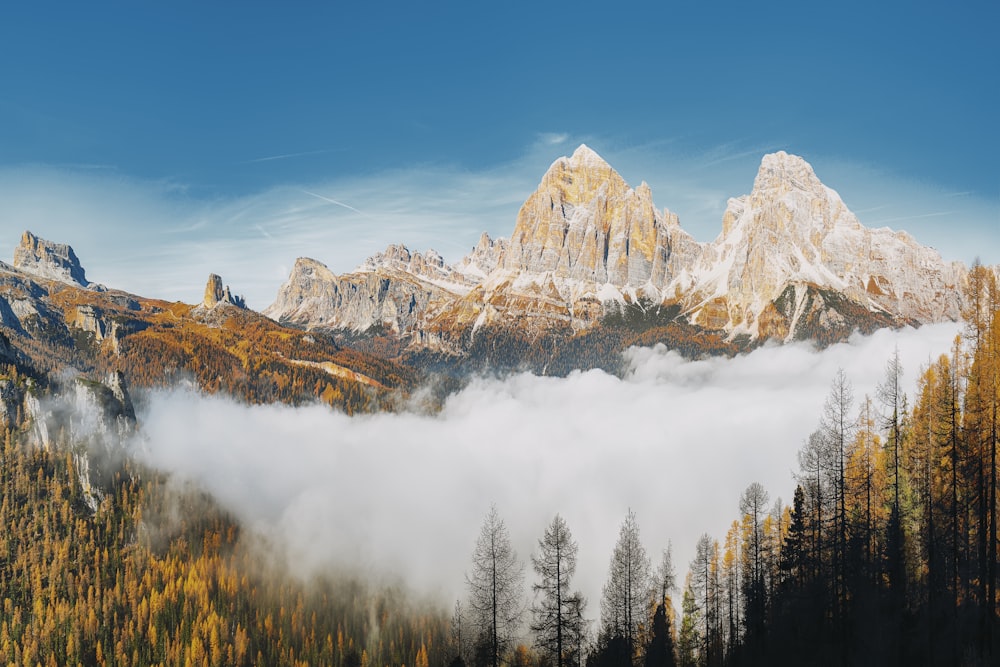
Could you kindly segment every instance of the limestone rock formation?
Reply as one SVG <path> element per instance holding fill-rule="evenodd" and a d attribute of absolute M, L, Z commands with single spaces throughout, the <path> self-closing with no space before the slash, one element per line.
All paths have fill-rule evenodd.
<path fill-rule="evenodd" d="M 833 292 L 873 313 L 883 313 L 902 322 L 921 323 L 958 319 L 965 268 L 959 263 L 945 263 L 935 250 L 918 244 L 910 235 L 885 228 L 872 230 L 864 227 L 833 190 L 823 185 L 805 159 L 782 152 L 763 157 L 751 194 L 729 200 L 720 236 L 706 247 L 696 262 L 679 277 L 673 291 L 683 294 L 681 301 L 692 321 L 709 328 L 749 334 L 753 337 L 773 335 L 759 320 L 790 286 L 797 287 L 788 297 L 795 301 L 786 336 L 793 335 L 808 289 Z"/>
<path fill-rule="evenodd" d="M 359 267 L 358 272 L 405 273 L 422 280 L 440 285 L 460 292 L 474 285 L 476 281 L 461 271 L 445 263 L 441 255 L 432 249 L 424 253 L 416 252 L 412 254 L 406 246 L 399 244 L 391 244 L 383 251 L 370 257 Z"/>
<path fill-rule="evenodd" d="M 922 246 L 904 232 L 865 228 L 832 189 L 825 186 L 804 159 L 782 152 L 764 156 L 751 194 L 729 200 L 719 237 L 701 245 L 681 228 L 676 214 L 655 208 L 648 185 L 632 188 L 596 153 L 583 144 L 570 157 L 557 159 L 521 208 L 510 241 L 483 234 L 472 252 L 451 267 L 433 250 L 422 255 L 397 244 L 368 259 L 357 272 L 338 277 L 317 261 L 301 258 L 266 315 L 297 326 L 360 331 L 383 324 L 418 347 L 450 348 L 446 340 L 466 340 L 484 325 L 515 327 L 532 336 L 586 330 L 618 303 L 652 302 L 674 307 L 691 323 L 733 337 L 788 340 L 821 331 L 846 335 L 859 323 L 867 328 L 958 319 L 966 270 L 960 263 L 946 263 L 935 250 Z"/>
<path fill-rule="evenodd" d="M 307 258 L 298 258 L 288 280 L 281 288 L 275 302 L 263 312 L 274 320 L 304 328 L 343 329 L 366 331 L 374 327 L 384 327 L 398 334 L 414 330 L 431 304 L 456 297 L 456 293 L 420 276 L 392 265 L 378 266 L 370 264 L 368 269 L 341 276 L 334 275 L 323 263 Z M 422 260 L 421 270 L 427 271 L 426 260 Z M 402 252 L 393 261 L 402 262 Z"/>
<path fill-rule="evenodd" d="M 96 510 L 106 491 L 110 488 L 122 454 L 136 430 L 136 417 L 132 401 L 121 372 L 109 374 L 104 383 L 78 376 L 70 381 L 56 394 L 40 400 L 34 392 L 20 391 L 28 427 L 26 434 L 27 441 L 37 447 L 48 449 L 54 446 L 53 435 L 62 430 L 73 447 L 73 457 L 84 499 L 92 511 Z"/>
<path fill-rule="evenodd" d="M 214 273 L 209 275 L 205 290 L 203 301 L 201 305 L 203 308 L 210 309 L 220 304 L 226 304 L 242 308 L 246 308 L 244 299 L 240 296 L 234 296 L 231 292 L 229 285 L 224 286 L 221 277 Z"/>
<path fill-rule="evenodd" d="M 507 240 L 502 238 L 492 239 L 487 232 L 483 232 L 477 244 L 470 253 L 461 259 L 456 265 L 457 270 L 472 278 L 483 279 L 503 264 L 508 246 Z"/>
<path fill-rule="evenodd" d="M 96 287 L 87 281 L 84 270 L 71 246 L 66 244 L 54 243 L 40 238 L 26 230 L 22 236 L 20 244 L 15 250 L 13 261 L 14 268 L 39 277 L 82 287 Z"/>
<path fill-rule="evenodd" d="M 699 246 L 679 225 L 676 215 L 655 209 L 650 188 L 644 183 L 634 190 L 599 156 L 584 144 L 569 158 L 561 158 L 552 164 L 538 188 L 522 206 L 502 264 L 507 269 L 532 273 L 553 272 L 554 276 L 602 284 L 637 287 L 648 283 L 660 287 L 670 281 L 678 269 L 691 261 Z"/>

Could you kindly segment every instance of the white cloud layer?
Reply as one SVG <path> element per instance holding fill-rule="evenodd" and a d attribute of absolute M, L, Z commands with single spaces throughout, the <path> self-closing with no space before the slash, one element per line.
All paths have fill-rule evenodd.
<path fill-rule="evenodd" d="M 285 545 L 287 557 L 303 571 L 360 564 L 371 573 L 401 575 L 413 589 L 449 600 L 464 594 L 463 581 L 482 519 L 494 501 L 508 526 L 518 553 L 525 563 L 554 514 L 562 513 L 580 546 L 576 585 L 590 598 L 589 616 L 599 616 L 599 597 L 620 523 L 629 507 L 636 512 L 644 542 L 655 564 L 668 539 L 674 544 L 675 564 L 681 579 L 702 532 L 720 538 L 737 514 L 739 494 L 751 481 L 763 482 L 773 498 L 791 499 L 797 450 L 815 427 L 835 372 L 843 367 L 859 400 L 881 380 L 886 361 L 898 345 L 911 393 L 920 367 L 947 350 L 959 327 L 951 323 L 895 332 L 886 330 L 817 352 L 806 343 L 764 348 L 736 358 L 687 361 L 662 349 L 632 349 L 628 354 L 631 370 L 621 379 L 595 370 L 560 379 L 521 374 L 504 379 L 480 379 L 448 399 L 440 415 L 405 413 L 350 417 L 320 407 L 242 406 L 228 400 L 181 392 L 153 394 L 140 418 L 146 442 L 140 446 L 147 463 L 202 485 L 239 518 Z"/>

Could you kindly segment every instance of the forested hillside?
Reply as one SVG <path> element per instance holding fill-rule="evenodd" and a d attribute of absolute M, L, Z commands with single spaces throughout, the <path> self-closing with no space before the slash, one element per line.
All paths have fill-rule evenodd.
<path fill-rule="evenodd" d="M 394 408 L 397 400 L 418 384 L 419 372 L 376 356 L 337 345 L 329 336 L 287 328 L 257 313 L 223 302 L 210 306 L 167 302 L 114 291 L 96 291 L 8 271 L 0 285 L 0 300 L 28 302 L 34 313 L 4 324 L 2 334 L 9 343 L 8 361 L 20 360 L 44 374 L 85 372 L 99 377 L 109 372 L 121 371 L 131 387 L 169 387 L 186 380 L 209 393 L 222 392 L 249 403 L 281 402 L 296 405 L 319 400 L 350 414 Z"/>
<path fill-rule="evenodd" d="M 450 620 L 439 602 L 413 597 L 406 585 L 368 583 L 347 575 L 307 575 L 198 489 L 180 486 L 124 456 L 93 509 L 80 486 L 81 447 L 60 431 L 49 448 L 34 446 L 28 437 L 31 418 L 19 408 L 6 413 L 0 479 L 0 661 L 6 664 L 78 665 L 333 665 L 340 667 L 471 665 L 478 667 L 655 667 L 667 665 L 991 665 L 1000 653 L 998 621 L 997 447 L 1000 413 L 1000 292 L 993 274 L 977 267 L 971 272 L 965 328 L 950 350 L 920 369 L 903 369 L 897 355 L 887 359 L 882 381 L 875 387 L 854 388 L 842 372 L 835 376 L 815 432 L 803 444 L 790 504 L 773 499 L 779 488 L 712 489 L 739 497 L 732 523 L 722 536 L 702 535 L 682 587 L 677 586 L 669 546 L 653 564 L 644 547 L 635 514 L 627 514 L 612 552 L 601 600 L 586 600 L 574 580 L 578 548 L 567 523 L 556 514 L 527 562 L 517 558 L 497 508 L 486 517 L 466 573 L 467 595 L 457 601 Z M 277 336 L 276 352 L 309 362 L 309 342 L 281 329 L 252 329 L 256 320 L 228 319 L 197 333 L 239 350 L 239 341 Z M 5 366 L 3 382 L 40 396 L 57 389 L 27 364 Z M 903 377 L 918 377 L 916 394 L 907 397 Z M 664 518 L 683 509 L 663 507 Z"/>
<path fill-rule="evenodd" d="M 24 447 L 18 429 L 4 429 L 0 489 L 0 663 L 8 665 L 334 665 L 341 667 L 408 664 L 418 667 L 443 663 L 446 621 L 433 605 L 414 605 L 396 586 L 375 587 L 350 578 L 299 578 L 293 564 L 274 565 L 252 538 L 244 539 L 241 527 L 196 490 L 179 492 L 153 472 L 126 462 L 94 513 L 83 502 L 72 451 Z"/>
<path fill-rule="evenodd" d="M 977 266 L 971 274 L 965 333 L 950 350 L 919 370 L 918 392 L 910 404 L 902 389 L 903 370 L 897 356 L 887 360 L 884 380 L 861 397 L 842 374 L 835 377 L 816 431 L 802 446 L 792 504 L 771 503 L 769 491 L 754 483 L 743 492 L 734 521 L 722 539 L 702 536 L 683 591 L 683 616 L 678 639 L 678 662 L 683 665 L 802 664 L 873 664 L 989 665 L 1000 657 L 1000 627 L 998 623 L 997 445 L 1000 414 L 1000 297 L 994 276 Z"/>

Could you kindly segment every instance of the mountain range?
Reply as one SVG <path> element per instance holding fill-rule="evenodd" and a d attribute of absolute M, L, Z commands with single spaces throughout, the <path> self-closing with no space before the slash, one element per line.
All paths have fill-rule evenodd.
<path fill-rule="evenodd" d="M 410 353 L 424 351 L 466 356 L 475 337 L 517 332 L 533 339 L 577 336 L 629 310 L 690 327 L 745 348 L 767 340 L 788 341 L 807 337 L 826 342 L 843 339 L 853 331 L 958 319 L 967 269 L 962 263 L 944 261 L 936 250 L 921 245 L 906 232 L 864 227 L 832 188 L 825 186 L 804 159 L 781 151 L 763 157 L 751 194 L 728 200 L 719 237 L 708 243 L 699 243 L 681 227 L 677 214 L 655 207 L 650 188 L 644 182 L 634 189 L 596 152 L 582 144 L 571 156 L 555 160 L 520 210 L 510 239 L 492 239 L 485 232 L 470 253 L 451 266 L 434 251 L 412 253 L 404 245 L 391 245 L 350 273 L 337 276 L 316 259 L 298 258 L 289 278 L 265 313 L 280 322 L 305 329 L 349 332 L 363 337 L 386 336 L 399 340 Z"/>
<path fill-rule="evenodd" d="M 12 416 L 24 409 L 25 385 L 12 382 L 12 373 L 45 384 L 60 384 L 77 377 L 136 387 L 164 387 L 188 383 L 210 392 L 221 391 L 252 403 L 284 402 L 296 404 L 321 400 L 350 412 L 390 408 L 396 397 L 415 387 L 417 373 L 401 365 L 336 344 L 331 338 L 284 326 L 246 307 L 214 273 L 207 281 L 203 302 L 195 305 L 146 298 L 88 282 L 83 267 L 70 246 L 43 240 L 25 231 L 11 264 L 0 262 L 0 367 L 0 400 L 0 415 Z"/>
<path fill-rule="evenodd" d="M 140 297 L 90 282 L 72 247 L 24 233 L 11 264 L 0 262 L 0 352 L 6 361 L 47 373 L 73 371 L 95 374 L 119 372 L 130 385 L 157 386 L 189 379 L 208 391 L 224 390 L 250 401 L 300 402 L 320 399 L 351 410 L 384 408 L 417 384 L 428 369 L 454 377 L 470 370 L 524 368 L 555 375 L 593 366 L 615 371 L 627 346 L 662 343 L 689 356 L 738 353 L 768 341 L 811 339 L 826 345 L 854 332 L 959 319 L 968 269 L 916 241 L 905 232 L 864 227 L 833 190 L 823 184 L 803 158 L 781 152 L 764 156 L 750 194 L 728 200 L 719 237 L 707 243 L 696 242 L 670 210 L 656 208 L 646 183 L 633 188 L 596 152 L 582 144 L 571 156 L 555 160 L 519 211 L 509 240 L 484 234 L 469 254 L 450 265 L 436 251 L 413 252 L 398 243 L 367 259 L 356 271 L 337 276 L 317 259 L 299 258 L 273 303 L 262 314 L 252 311 L 214 274 L 209 277 L 203 302 L 194 306 Z"/>

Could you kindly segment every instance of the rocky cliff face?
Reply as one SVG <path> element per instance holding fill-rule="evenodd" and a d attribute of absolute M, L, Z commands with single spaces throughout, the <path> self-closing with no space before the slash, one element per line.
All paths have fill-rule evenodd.
<path fill-rule="evenodd" d="M 492 239 L 487 232 L 483 232 L 477 244 L 470 253 L 461 259 L 456 265 L 456 269 L 472 281 L 481 280 L 494 271 L 503 264 L 508 248 L 508 241 L 502 238 Z"/>
<path fill-rule="evenodd" d="M 403 246 L 390 247 L 388 261 L 384 256 L 369 260 L 362 270 L 341 276 L 334 275 L 323 263 L 307 258 L 298 258 L 289 279 L 282 287 L 275 302 L 263 313 L 281 322 L 306 328 L 345 329 L 362 332 L 378 326 L 399 334 L 411 332 L 417 328 L 429 308 L 439 303 L 455 299 L 467 286 L 444 281 L 454 272 L 450 267 L 440 266 L 418 254 L 415 260 Z M 428 278 L 429 273 L 437 276 L 440 280 Z M 420 272 L 411 272 L 410 267 Z"/>
<path fill-rule="evenodd" d="M 296 326 L 361 330 L 382 322 L 420 347 L 440 347 L 486 325 L 515 327 L 532 335 L 588 329 L 616 304 L 644 301 L 676 307 L 689 323 L 733 337 L 792 339 L 819 330 L 848 332 L 853 328 L 942 321 L 958 318 L 966 270 L 961 264 L 944 262 L 935 250 L 922 246 L 904 232 L 865 228 L 834 191 L 824 185 L 804 159 L 781 152 L 764 156 L 751 194 L 729 200 L 720 235 L 711 243 L 699 244 L 681 228 L 676 214 L 655 208 L 648 185 L 631 188 L 601 157 L 583 145 L 570 156 L 555 161 L 522 207 L 509 242 L 483 235 L 474 250 L 451 268 L 436 253 L 412 254 L 402 246 L 392 246 L 369 260 L 355 273 L 337 277 L 316 261 L 301 259 L 267 315 Z"/>
<path fill-rule="evenodd" d="M 112 481 L 131 438 L 136 433 L 136 417 L 130 396 L 121 373 L 116 372 L 109 375 L 103 383 L 79 377 L 71 381 L 57 394 L 40 398 L 30 380 L 21 385 L 0 383 L 0 393 L 7 413 L 22 412 L 26 421 L 25 437 L 30 445 L 47 449 L 56 446 L 55 434 L 60 433 L 59 443 L 66 445 L 72 454 L 83 496 L 91 511 L 95 511 Z"/>
<path fill-rule="evenodd" d="M 22 236 L 20 244 L 15 250 L 13 264 L 15 268 L 38 277 L 83 287 L 97 287 L 87 281 L 84 270 L 70 245 L 55 243 L 40 238 L 26 230 Z"/>
<path fill-rule="evenodd" d="M 699 248 L 692 238 L 680 228 L 676 214 L 655 209 L 649 187 L 644 183 L 634 190 L 601 158 L 587 146 L 581 145 L 570 158 L 560 158 L 550 167 L 538 188 L 522 206 L 503 261 L 504 268 L 520 272 L 535 273 L 552 272 L 554 276 L 594 283 L 638 287 L 648 283 L 660 288 L 671 280 L 679 267 L 691 262 Z"/>
<path fill-rule="evenodd" d="M 221 277 L 214 273 L 209 275 L 204 294 L 203 301 L 201 305 L 203 308 L 210 309 L 220 304 L 226 304 L 242 308 L 246 308 L 244 299 L 240 296 L 234 296 L 231 292 L 229 285 L 224 286 Z"/>
<path fill-rule="evenodd" d="M 958 319 L 965 269 L 961 264 L 944 262 L 935 250 L 920 245 L 905 232 L 864 228 L 835 191 L 822 184 L 809 164 L 799 157 L 780 152 L 763 157 L 751 194 L 729 200 L 720 236 L 705 248 L 694 264 L 679 277 L 673 287 L 691 320 L 705 327 L 760 336 L 773 334 L 765 322 L 762 332 L 761 315 L 774 314 L 773 303 L 791 287 L 796 287 L 787 336 L 792 335 L 808 289 L 837 293 L 870 312 L 885 314 L 901 322 L 920 323 Z"/>

